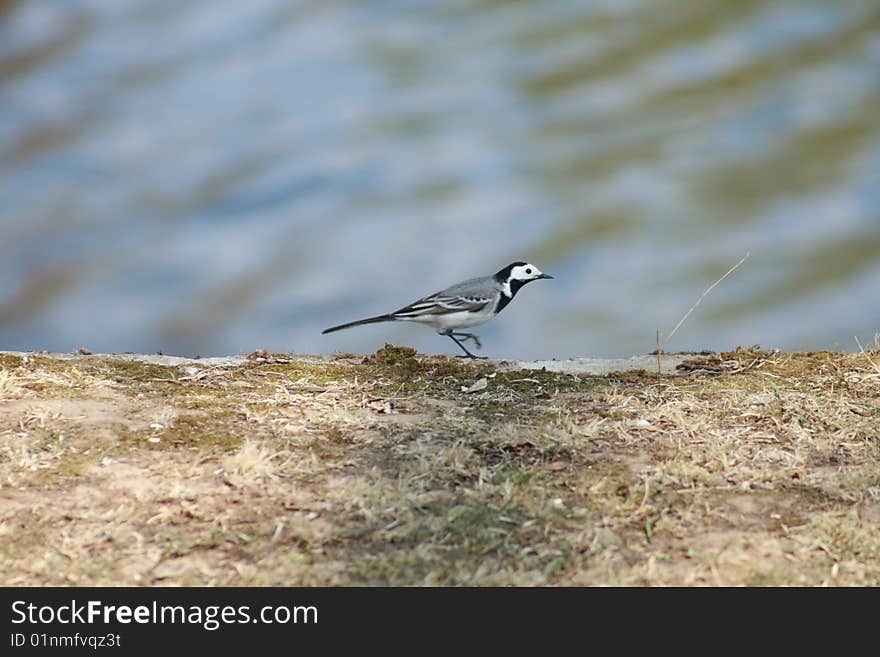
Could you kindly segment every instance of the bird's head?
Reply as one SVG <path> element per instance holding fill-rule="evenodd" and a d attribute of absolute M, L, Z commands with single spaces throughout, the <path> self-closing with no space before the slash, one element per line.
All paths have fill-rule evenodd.
<path fill-rule="evenodd" d="M 538 268 L 530 263 L 522 262 L 514 262 L 495 274 L 495 278 L 503 287 L 505 292 L 511 297 L 524 285 L 532 281 L 542 279 L 552 279 L 553 277 L 544 273 Z"/>

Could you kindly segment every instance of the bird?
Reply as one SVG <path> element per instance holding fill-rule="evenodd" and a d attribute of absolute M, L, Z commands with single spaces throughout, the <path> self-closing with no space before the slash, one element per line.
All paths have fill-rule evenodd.
<path fill-rule="evenodd" d="M 492 319 L 505 308 L 524 285 L 535 280 L 554 278 L 530 263 L 518 261 L 510 264 L 493 275 L 469 279 L 422 298 L 396 311 L 334 326 L 321 331 L 325 334 L 362 325 L 384 322 L 399 321 L 415 322 L 426 325 L 436 330 L 438 334 L 451 338 L 464 352 L 463 358 L 477 359 L 486 358 L 472 354 L 461 341 L 473 340 L 478 349 L 482 347 L 477 335 L 459 331 L 483 324 Z"/>

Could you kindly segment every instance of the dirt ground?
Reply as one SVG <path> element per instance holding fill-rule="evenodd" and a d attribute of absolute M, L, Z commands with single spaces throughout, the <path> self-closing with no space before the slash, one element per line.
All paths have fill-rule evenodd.
<path fill-rule="evenodd" d="M 41 355 L 0 354 L 0 584 L 17 585 L 880 585 L 880 352 L 790 354 L 753 349 L 693 356 L 668 375 L 636 370 L 595 376 L 536 370 L 511 370 L 499 363 L 424 356 L 405 348 L 388 346 L 367 358 L 341 354 L 329 361 L 263 353 L 229 364 L 163 365 L 88 355 L 64 360 Z"/>

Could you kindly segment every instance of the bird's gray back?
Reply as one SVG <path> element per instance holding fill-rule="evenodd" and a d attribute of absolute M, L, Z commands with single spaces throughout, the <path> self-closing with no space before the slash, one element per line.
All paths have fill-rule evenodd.
<path fill-rule="evenodd" d="M 493 276 L 486 276 L 469 279 L 449 287 L 436 294 L 446 296 L 476 297 L 490 294 L 494 294 L 500 290 L 500 286 Z"/>

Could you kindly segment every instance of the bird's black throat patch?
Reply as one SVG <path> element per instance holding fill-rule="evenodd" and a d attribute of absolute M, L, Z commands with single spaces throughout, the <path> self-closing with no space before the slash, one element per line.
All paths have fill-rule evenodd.
<path fill-rule="evenodd" d="M 511 292 L 510 296 L 507 296 L 502 290 L 499 300 L 495 309 L 495 314 L 499 313 L 508 305 L 519 290 L 529 281 L 524 281 L 516 279 L 508 281 Z M 499 282 L 506 282 L 503 280 Z"/>
<path fill-rule="evenodd" d="M 501 285 L 508 284 L 511 292 L 509 297 L 502 291 L 495 310 L 496 315 L 507 306 L 516 294 L 528 281 L 524 281 L 516 279 L 511 279 L 511 273 L 513 268 L 527 265 L 526 262 L 519 261 L 510 264 L 503 269 L 497 272 L 494 276 L 495 280 Z"/>

